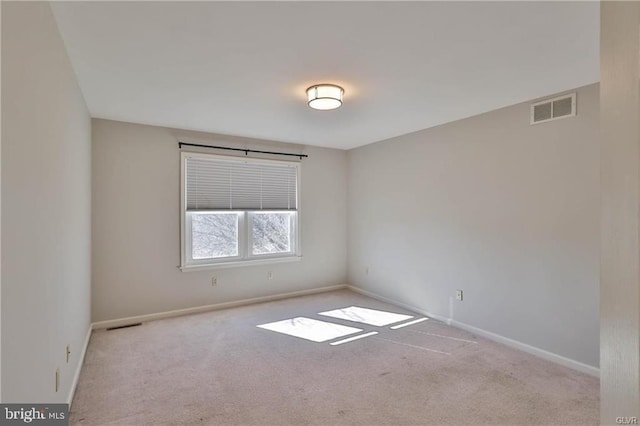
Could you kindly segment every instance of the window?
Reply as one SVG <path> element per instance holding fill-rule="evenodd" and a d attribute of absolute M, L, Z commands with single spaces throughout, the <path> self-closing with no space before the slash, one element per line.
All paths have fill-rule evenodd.
<path fill-rule="evenodd" d="M 252 262 L 299 256 L 298 219 L 299 163 L 293 162 L 227 157 L 196 153 L 181 153 L 182 173 L 181 195 L 182 227 L 182 268 Z"/>

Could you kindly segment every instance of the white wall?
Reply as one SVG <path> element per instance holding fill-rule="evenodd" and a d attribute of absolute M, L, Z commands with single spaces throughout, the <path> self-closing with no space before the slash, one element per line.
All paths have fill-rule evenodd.
<path fill-rule="evenodd" d="M 601 276 L 601 424 L 615 424 L 617 417 L 640 417 L 640 147 L 640 2 L 601 2 L 601 118 L 602 136 L 601 161 L 602 183 L 602 243 Z"/>
<path fill-rule="evenodd" d="M 189 132 L 157 127 L 93 119 L 93 270 L 92 315 L 94 322 L 284 293 L 346 283 L 346 151 L 296 146 L 271 142 Z M 302 161 L 301 190 L 301 231 L 303 259 L 298 262 L 198 271 L 182 272 L 176 268 L 180 264 L 179 151 L 177 144 L 179 138 L 203 143 L 287 152 L 304 152 L 310 156 Z M 212 287 L 210 278 L 215 275 L 218 279 L 217 287 Z M 267 281 L 267 271 L 274 271 L 274 280 Z"/>
<path fill-rule="evenodd" d="M 90 135 L 90 119 L 48 3 L 40 2 L 2 2 L 2 158 L 1 171 L 2 240 L 1 267 L 2 293 L 2 402 L 66 402 L 90 322 Z M 61 390 L 55 394 L 55 368 L 61 369 Z M 66 344 L 71 344 L 71 362 L 66 364 Z"/>
<path fill-rule="evenodd" d="M 578 117 L 529 126 L 529 103 L 521 104 L 355 149 L 349 152 L 349 282 L 359 287 L 442 316 L 534 346 L 592 366 L 599 366 L 599 116 L 598 85 L 578 89 Z M 454 301 L 456 288 L 464 290 L 464 302 Z"/>

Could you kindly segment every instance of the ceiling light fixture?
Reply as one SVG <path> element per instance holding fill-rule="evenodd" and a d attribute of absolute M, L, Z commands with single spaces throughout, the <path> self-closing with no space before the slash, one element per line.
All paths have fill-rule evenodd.
<path fill-rule="evenodd" d="M 339 86 L 331 84 L 318 84 L 310 87 L 306 90 L 308 99 L 308 105 L 312 108 L 319 110 L 331 110 L 340 107 L 342 104 L 344 89 Z"/>

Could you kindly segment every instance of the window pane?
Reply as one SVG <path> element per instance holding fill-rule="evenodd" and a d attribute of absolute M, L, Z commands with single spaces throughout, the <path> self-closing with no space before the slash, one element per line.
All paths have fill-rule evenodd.
<path fill-rule="evenodd" d="M 253 242 L 252 243 L 252 255 L 259 255 L 281 253 L 291 252 L 292 248 L 291 239 L 292 241 L 291 219 L 293 213 L 284 212 L 270 213 L 257 212 L 253 214 L 252 227 Z"/>
<path fill-rule="evenodd" d="M 239 213 L 205 213 L 207 214 L 194 213 L 192 216 L 192 259 L 201 259 L 227 257 L 238 256 L 239 252 L 238 243 Z"/>

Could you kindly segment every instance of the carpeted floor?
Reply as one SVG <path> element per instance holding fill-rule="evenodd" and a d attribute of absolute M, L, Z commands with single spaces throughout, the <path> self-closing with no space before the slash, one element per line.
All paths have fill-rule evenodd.
<path fill-rule="evenodd" d="M 318 312 L 355 305 L 421 317 L 403 309 L 346 290 L 151 322 L 136 327 L 109 331 L 96 331 L 92 336 L 71 411 L 71 424 L 96 425 L 431 425 L 599 424 L 599 383 L 597 379 L 431 320 L 394 330 L 320 316 Z M 255 326 L 299 316 L 380 332 L 378 335 L 335 346 L 328 342 L 318 343 L 262 329 Z"/>

